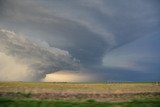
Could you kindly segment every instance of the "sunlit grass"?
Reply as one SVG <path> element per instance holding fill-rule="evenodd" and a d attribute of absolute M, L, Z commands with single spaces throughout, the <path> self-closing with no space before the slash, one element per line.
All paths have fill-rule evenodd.
<path fill-rule="evenodd" d="M 93 92 L 100 93 L 114 93 L 118 91 L 129 93 L 130 92 L 144 92 L 153 91 L 160 92 L 160 85 L 156 85 L 155 83 L 42 83 L 34 82 L 36 83 L 30 82 L 0 82 L 0 92 L 30 92 L 34 93 L 39 92 L 43 92 L 47 91 L 49 92 L 56 91 L 56 90 L 65 92 L 66 91 L 80 92 L 95 93 Z"/>

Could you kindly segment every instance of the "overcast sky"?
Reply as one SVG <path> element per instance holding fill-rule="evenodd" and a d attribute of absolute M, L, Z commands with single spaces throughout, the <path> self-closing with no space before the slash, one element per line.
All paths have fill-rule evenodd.
<path fill-rule="evenodd" d="M 4 81 L 7 80 L 13 80 L 36 81 L 45 78 L 46 74 L 62 71 L 70 71 L 74 74 L 78 73 L 82 76 L 86 74 L 90 80 L 86 79 L 86 81 L 160 81 L 160 0 L 0 0 L 0 80 Z M 17 76 L 18 73 L 21 76 Z"/>

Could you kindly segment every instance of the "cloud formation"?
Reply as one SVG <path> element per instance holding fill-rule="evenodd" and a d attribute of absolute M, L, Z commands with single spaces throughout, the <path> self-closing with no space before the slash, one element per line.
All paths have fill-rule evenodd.
<path fill-rule="evenodd" d="M 150 36 L 159 35 L 160 23 L 160 16 L 159 12 L 160 8 L 159 6 L 160 4 L 159 0 L 120 0 L 116 1 L 110 0 L 55 0 L 40 0 L 36 1 L 30 0 L 0 0 L 0 27 L 6 29 L 13 30 L 22 34 L 28 37 L 33 41 L 46 41 L 37 45 L 44 47 L 55 47 L 62 50 L 66 50 L 70 55 L 79 60 L 80 64 L 90 72 L 103 75 L 104 72 L 116 71 L 117 75 L 123 75 L 123 73 L 119 74 L 117 73 L 118 71 L 116 65 L 122 68 L 129 68 L 128 70 L 132 72 L 136 69 L 141 71 L 141 65 L 145 67 L 150 67 L 150 69 L 154 69 L 154 67 L 147 66 L 142 64 L 145 58 L 139 58 L 139 61 L 131 61 L 134 59 L 131 58 L 133 54 L 126 58 L 127 53 L 125 51 L 131 51 L 133 47 L 128 45 L 133 42 L 137 44 L 136 40 Z M 107 53 L 111 53 L 115 54 L 114 52 L 120 53 L 118 49 L 124 46 L 130 47 L 131 49 L 125 48 L 123 54 L 113 58 L 113 56 Z M 137 48 L 134 52 L 137 52 L 136 59 L 138 56 L 143 57 L 143 55 L 139 55 L 141 50 Z M 153 45 L 152 49 L 158 49 L 156 44 L 152 43 L 150 44 Z M 112 57 L 112 62 L 107 61 L 108 57 Z M 110 77 L 116 73 L 111 73 L 107 75 Z M 126 60 L 121 60 L 121 56 L 124 56 Z M 104 59 L 108 63 L 104 65 Z M 112 71 L 110 68 L 106 68 L 112 65 Z M 149 43 L 141 43 L 144 45 Z M 104 80 L 109 78 L 105 77 Z M 148 51 L 144 50 L 145 52 L 147 53 Z M 120 68 L 119 71 L 123 71 Z M 113 78 L 117 80 L 117 77 Z M 149 41 L 150 39 L 145 40 Z"/>
<path fill-rule="evenodd" d="M 0 80 L 21 80 L 28 81 L 39 80 L 44 77 L 45 77 L 45 74 L 61 70 L 78 70 L 79 66 L 78 61 L 76 61 L 67 51 L 61 50 L 53 47 L 49 47 L 46 43 L 37 44 L 36 41 L 32 41 L 22 36 L 18 36 L 15 32 L 6 30 L 4 29 L 0 29 L 0 66 L 0 76 L 1 76 Z"/>

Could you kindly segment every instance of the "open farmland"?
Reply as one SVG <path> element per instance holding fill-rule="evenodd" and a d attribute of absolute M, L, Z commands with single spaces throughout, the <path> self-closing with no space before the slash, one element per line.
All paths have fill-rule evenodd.
<path fill-rule="evenodd" d="M 67 104 L 71 102 L 76 105 L 76 104 L 79 105 L 79 103 L 83 103 L 84 101 L 88 101 L 84 103 L 92 103 L 98 104 L 97 103 L 109 104 L 111 105 L 116 103 L 116 104 L 120 105 L 125 103 L 129 104 L 128 101 L 132 101 L 134 102 L 139 101 L 144 103 L 142 104 L 147 104 L 148 100 L 152 105 L 152 101 L 159 106 L 160 104 L 160 85 L 157 83 L 41 83 L 23 82 L 0 82 L 0 91 L 1 105 L 6 104 L 3 102 L 8 102 L 6 101 L 12 102 L 11 105 L 14 101 L 17 105 L 21 100 L 23 103 L 32 102 L 38 104 L 41 102 L 49 104 L 55 103 L 57 104 L 58 102 Z M 61 105 L 59 106 L 55 106 L 57 107 L 61 107 Z"/>

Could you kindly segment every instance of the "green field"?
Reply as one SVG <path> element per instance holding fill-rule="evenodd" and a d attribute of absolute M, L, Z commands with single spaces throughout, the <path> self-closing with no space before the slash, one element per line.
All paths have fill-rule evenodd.
<path fill-rule="evenodd" d="M 41 101 L 35 100 L 18 100 L 4 99 L 0 99 L 0 107 L 160 107 L 160 101 L 155 99 L 149 100 L 136 100 L 125 102 L 97 102 L 93 100 L 89 100 L 81 102 L 73 101 L 58 101 L 52 100 L 54 101 L 48 100 L 50 101 L 45 100 Z"/>
<path fill-rule="evenodd" d="M 159 83 L 41 83 L 37 82 L 33 83 L 34 82 L 0 82 L 0 107 L 109 107 L 136 107 L 160 107 L 160 87 Z"/>

